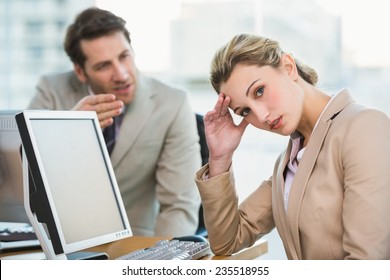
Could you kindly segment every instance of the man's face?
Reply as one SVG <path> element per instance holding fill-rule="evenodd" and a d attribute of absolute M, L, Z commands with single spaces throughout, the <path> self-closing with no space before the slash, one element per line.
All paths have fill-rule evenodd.
<path fill-rule="evenodd" d="M 85 82 L 89 84 L 92 90 L 95 94 L 108 93 L 116 94 L 117 100 L 122 100 L 124 104 L 128 104 L 132 102 L 135 95 L 137 82 L 136 77 L 136 68 L 134 60 L 134 51 L 122 32 L 119 31 L 108 35 L 94 39 L 81 41 L 81 48 L 86 57 L 86 59 L 83 70 L 79 65 L 74 65 L 76 74 L 81 82 Z"/>

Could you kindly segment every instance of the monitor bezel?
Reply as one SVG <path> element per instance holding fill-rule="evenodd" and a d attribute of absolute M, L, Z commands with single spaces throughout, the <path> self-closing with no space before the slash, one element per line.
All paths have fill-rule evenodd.
<path fill-rule="evenodd" d="M 128 237 L 132 235 L 132 233 L 115 175 L 100 127 L 96 112 L 92 111 L 66 111 L 44 110 L 25 110 L 15 116 L 22 142 L 23 150 L 23 168 L 26 212 L 48 259 L 66 258 L 66 255 L 75 252 Z M 31 122 L 36 119 L 45 120 L 90 120 L 93 125 L 111 183 L 111 187 L 115 197 L 123 225 L 123 230 L 122 230 L 72 243 L 67 243 L 64 235 L 49 184 L 46 178 L 45 170 L 39 150 L 36 137 Z"/>

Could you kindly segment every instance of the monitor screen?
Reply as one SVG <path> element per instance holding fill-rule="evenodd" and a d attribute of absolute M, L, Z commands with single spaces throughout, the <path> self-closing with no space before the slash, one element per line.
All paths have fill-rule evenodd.
<path fill-rule="evenodd" d="M 24 111 L 16 116 L 17 123 L 22 141 L 24 151 L 28 164 L 25 173 L 30 176 L 28 183 L 29 200 L 28 215 L 30 208 L 32 216 L 30 220 L 39 239 L 43 239 L 53 252 L 45 252 L 48 258 L 54 258 L 91 247 L 127 237 L 132 234 L 126 213 L 97 118 L 96 112 L 60 111 Z M 37 233 L 34 223 L 39 228 Z"/>
<path fill-rule="evenodd" d="M 19 222 L 26 223 L 28 220 L 23 203 L 23 181 L 21 155 L 21 141 L 15 119 L 15 115 L 22 110 L 0 110 L 0 222 Z"/>

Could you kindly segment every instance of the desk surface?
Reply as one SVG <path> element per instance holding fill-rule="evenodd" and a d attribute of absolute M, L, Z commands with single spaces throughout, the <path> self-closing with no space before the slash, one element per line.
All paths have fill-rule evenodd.
<path fill-rule="evenodd" d="M 106 252 L 111 260 L 121 256 L 133 251 L 144 248 L 152 246 L 158 241 L 164 239 L 168 239 L 170 238 L 158 237 L 154 237 L 132 236 L 132 237 L 106 244 L 90 248 L 84 251 L 102 252 Z M 268 252 L 268 244 L 266 240 L 260 240 L 251 247 L 243 250 L 233 255 L 229 256 L 218 256 L 212 255 L 206 256 L 201 260 L 215 260 L 228 259 L 245 260 L 254 259 Z M 40 252 L 40 250 L 31 250 L 27 251 L 22 251 L 2 253 L 0 255 L 0 259 L 4 257 L 17 255 L 18 254 L 24 254 L 29 253 Z M 19 258 L 23 260 L 23 257 Z"/>

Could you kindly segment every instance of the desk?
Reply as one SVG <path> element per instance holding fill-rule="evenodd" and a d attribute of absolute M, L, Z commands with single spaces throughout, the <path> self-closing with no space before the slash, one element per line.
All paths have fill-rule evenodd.
<path fill-rule="evenodd" d="M 114 259 L 118 257 L 126 254 L 133 251 L 147 247 L 153 246 L 157 241 L 164 239 L 168 239 L 170 238 L 158 237 L 133 236 L 117 241 L 113 242 L 90 248 L 84 251 L 102 252 L 106 252 L 110 259 Z M 212 255 L 203 257 L 202 260 L 219 260 L 224 259 L 241 260 L 245 260 L 254 259 L 268 252 L 268 242 L 265 240 L 260 240 L 251 247 L 243 250 L 237 253 L 230 256 L 218 256 Z M 40 250 L 31 250 L 27 251 L 23 251 L 13 252 L 4 253 L 0 254 L 0 259 L 3 257 L 29 253 L 40 252 Z"/>

